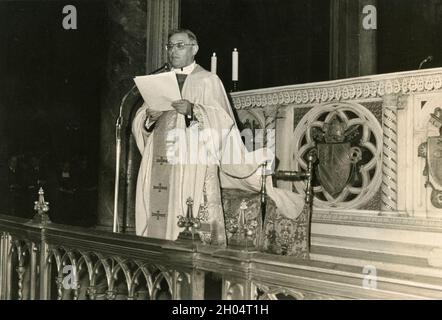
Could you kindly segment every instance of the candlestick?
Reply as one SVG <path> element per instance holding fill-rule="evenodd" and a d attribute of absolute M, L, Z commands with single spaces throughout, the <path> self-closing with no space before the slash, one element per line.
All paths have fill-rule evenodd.
<path fill-rule="evenodd" d="M 237 48 L 234 48 L 234 50 L 232 53 L 232 81 L 238 81 L 238 64 L 239 60 Z"/>
<path fill-rule="evenodd" d="M 217 57 L 215 52 L 214 52 L 211 58 L 211 72 L 215 74 L 217 73 Z"/>

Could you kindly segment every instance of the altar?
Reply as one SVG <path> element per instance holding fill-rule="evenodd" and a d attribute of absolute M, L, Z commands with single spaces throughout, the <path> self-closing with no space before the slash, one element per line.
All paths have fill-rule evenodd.
<path fill-rule="evenodd" d="M 401 255 L 404 261 L 412 256 L 425 260 L 426 268 L 441 267 L 442 205 L 438 142 L 441 136 L 442 68 L 377 75 L 232 93 L 234 104 L 243 122 L 254 123 L 257 127 L 275 131 L 274 145 L 279 163 L 279 170 L 302 170 L 306 168 L 306 154 L 313 149 L 318 156 L 313 183 L 312 246 L 319 248 L 343 248 L 362 251 L 370 254 L 390 254 Z M 317 257 L 330 262 L 346 261 L 361 265 L 370 263 L 365 259 L 358 261 L 340 257 L 327 256 L 318 252 Z M 288 183 L 280 181 L 277 186 L 300 192 L 305 185 L 301 182 Z M 397 266 L 391 266 L 395 271 Z"/>

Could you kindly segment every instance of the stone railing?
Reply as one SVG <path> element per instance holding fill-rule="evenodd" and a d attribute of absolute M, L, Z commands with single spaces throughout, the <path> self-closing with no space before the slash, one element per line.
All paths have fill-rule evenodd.
<path fill-rule="evenodd" d="M 193 269 L 194 250 L 191 245 L 175 245 L 166 241 L 145 240 L 134 236 L 104 232 L 54 224 L 50 223 L 46 225 L 32 222 L 27 222 L 11 217 L 2 216 L 0 220 L 1 246 L 1 275 L 0 289 L 1 299 L 122 299 L 159 299 L 163 298 L 190 299 L 198 297 L 200 288 L 191 286 L 196 276 Z"/>
<path fill-rule="evenodd" d="M 426 260 L 417 258 L 404 260 L 402 256 L 369 254 L 365 252 L 320 246 L 314 246 L 309 259 L 263 253 L 251 250 L 222 248 L 188 242 L 165 241 L 42 222 L 38 219 L 31 221 L 0 215 L 0 299 L 151 299 L 361 299 L 413 299 L 442 298 L 442 270 L 426 266 Z M 330 262 L 331 258 L 342 258 L 342 263 Z M 353 261 L 360 261 L 360 265 L 355 265 Z M 211 288 L 210 292 L 205 292 L 205 288 Z M 211 281 L 210 285 L 206 286 L 206 281 Z"/>

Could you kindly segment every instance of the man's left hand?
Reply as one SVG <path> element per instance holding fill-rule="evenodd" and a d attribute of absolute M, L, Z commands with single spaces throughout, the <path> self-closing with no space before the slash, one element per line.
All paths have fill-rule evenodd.
<path fill-rule="evenodd" d="M 177 100 L 172 102 L 171 106 L 179 113 L 184 115 L 188 115 L 191 113 L 191 109 L 193 104 L 187 100 L 183 99 L 181 100 Z"/>

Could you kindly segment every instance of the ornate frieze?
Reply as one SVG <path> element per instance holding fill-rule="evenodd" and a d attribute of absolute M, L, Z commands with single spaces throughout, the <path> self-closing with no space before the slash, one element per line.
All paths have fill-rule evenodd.
<path fill-rule="evenodd" d="M 360 99 L 379 98 L 385 95 L 398 94 L 408 94 L 416 92 L 424 92 L 442 89 L 442 68 L 395 73 L 366 77 L 313 83 L 261 89 L 232 93 L 233 102 L 236 109 L 261 108 L 269 106 L 296 104 L 300 105 L 314 103 L 322 103 Z"/>

